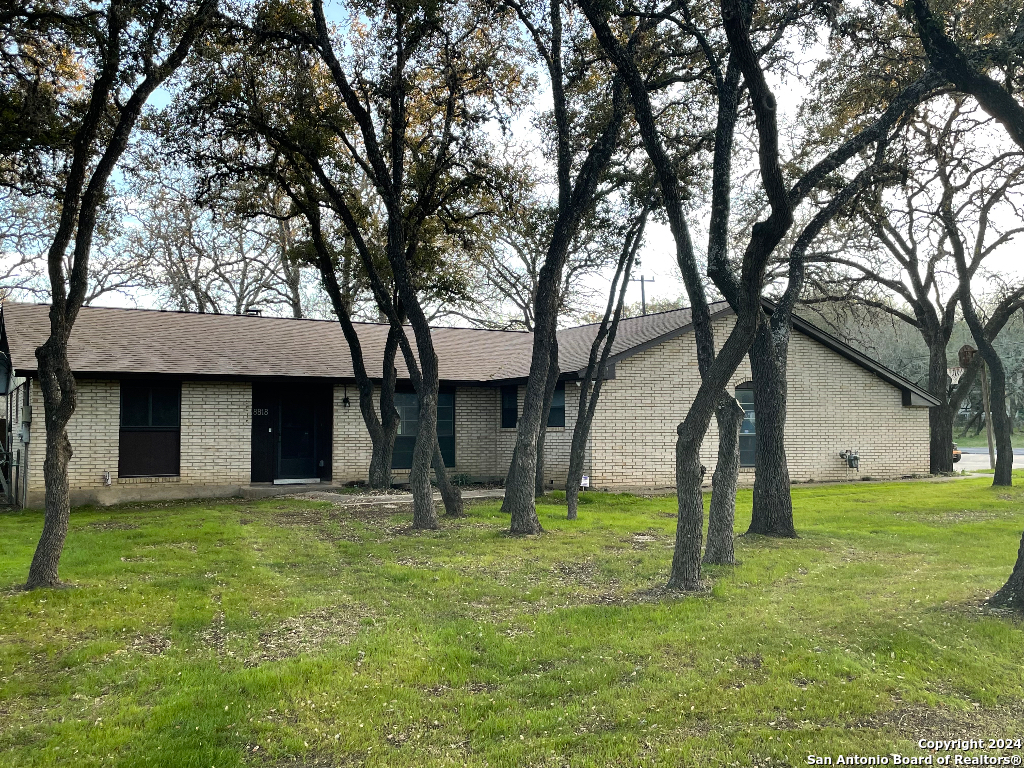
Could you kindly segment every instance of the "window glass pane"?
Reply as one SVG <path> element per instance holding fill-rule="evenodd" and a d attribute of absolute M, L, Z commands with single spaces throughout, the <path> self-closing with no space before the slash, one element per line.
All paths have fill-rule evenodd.
<path fill-rule="evenodd" d="M 437 431 L 438 437 L 454 437 L 454 393 L 450 392 L 440 392 L 438 400 L 437 423 Z"/>
<path fill-rule="evenodd" d="M 412 465 L 412 459 L 415 443 L 415 437 L 408 437 L 400 435 L 396 437 L 394 448 L 392 469 L 411 469 Z"/>
<path fill-rule="evenodd" d="M 740 457 L 740 465 L 744 467 L 756 466 L 756 448 L 757 442 L 756 435 L 745 435 L 741 434 L 739 439 Z"/>
<path fill-rule="evenodd" d="M 398 434 L 402 436 L 408 436 L 415 437 L 418 432 L 418 399 L 416 393 L 395 393 L 395 405 L 399 415 L 400 422 Z"/>
<path fill-rule="evenodd" d="M 149 426 L 149 388 L 145 386 L 121 383 L 121 426 L 140 427 Z"/>
<path fill-rule="evenodd" d="M 456 463 L 455 458 L 455 437 L 453 435 L 448 437 L 439 437 L 438 440 L 443 462 L 446 467 L 454 467 Z"/>
<path fill-rule="evenodd" d="M 552 401 L 551 409 L 548 416 L 547 427 L 565 427 L 565 382 L 558 382 Z"/>
<path fill-rule="evenodd" d="M 744 410 L 744 417 L 741 425 L 739 442 L 740 454 L 740 466 L 745 467 L 751 467 L 756 465 L 756 451 L 757 447 L 756 426 L 756 415 L 754 405 L 754 393 L 752 389 L 736 389 L 735 395 L 738 402 Z"/>
<path fill-rule="evenodd" d="M 179 411 L 180 387 L 175 385 L 169 386 L 153 386 L 151 390 L 151 426 L 168 427 L 179 427 Z"/>
<path fill-rule="evenodd" d="M 515 428 L 517 424 L 518 408 L 518 385 L 510 385 L 501 387 L 501 428 Z"/>
<path fill-rule="evenodd" d="M 745 413 L 741 428 L 741 434 L 752 435 L 756 434 L 756 416 L 754 408 L 754 396 L 752 390 L 745 390 L 741 389 L 736 391 L 736 399 L 743 408 Z"/>

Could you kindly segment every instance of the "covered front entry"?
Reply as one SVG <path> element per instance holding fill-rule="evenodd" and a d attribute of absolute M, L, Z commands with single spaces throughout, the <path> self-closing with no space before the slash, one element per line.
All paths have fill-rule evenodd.
<path fill-rule="evenodd" d="M 331 456 L 333 413 L 333 394 L 331 385 L 309 383 L 254 383 L 253 388 L 251 458 L 251 482 L 266 482 L 290 480 L 331 480 Z"/>

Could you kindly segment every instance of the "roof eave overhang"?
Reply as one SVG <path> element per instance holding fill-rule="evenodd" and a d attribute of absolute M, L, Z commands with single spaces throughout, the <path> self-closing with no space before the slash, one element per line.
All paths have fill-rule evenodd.
<path fill-rule="evenodd" d="M 610 355 L 606 363 L 606 368 L 613 372 L 615 364 L 647 350 L 688 333 L 693 330 L 693 322 L 688 323 L 614 355 Z M 710 318 L 712 321 L 733 314 L 732 308 L 727 306 L 711 314 Z M 586 376 L 586 367 L 575 372 L 578 379 Z"/>
<path fill-rule="evenodd" d="M 792 319 L 793 328 L 862 368 L 867 370 L 901 391 L 903 405 L 910 407 L 931 407 L 940 405 L 940 400 L 924 389 L 823 330 L 793 314 Z M 769 315 L 775 311 L 777 305 L 769 299 L 762 299 L 762 306 Z"/>

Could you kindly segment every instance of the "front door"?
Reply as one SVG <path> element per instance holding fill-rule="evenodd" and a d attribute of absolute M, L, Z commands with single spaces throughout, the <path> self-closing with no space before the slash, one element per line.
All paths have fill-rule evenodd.
<path fill-rule="evenodd" d="M 317 478 L 316 463 L 316 424 L 314 403 L 309 399 L 296 400 L 282 397 L 280 412 L 278 470 L 275 479 Z"/>
<path fill-rule="evenodd" d="M 329 480 L 331 476 L 331 452 L 333 409 L 333 389 L 329 386 L 304 383 L 283 384 L 275 383 L 253 383 L 251 455 L 251 482 L 262 482 L 289 479 L 314 479 Z"/>

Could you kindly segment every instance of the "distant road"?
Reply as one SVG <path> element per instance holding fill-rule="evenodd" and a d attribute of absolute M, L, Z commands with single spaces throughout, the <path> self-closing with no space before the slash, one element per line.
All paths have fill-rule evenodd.
<path fill-rule="evenodd" d="M 971 454 L 988 454 L 988 447 L 962 447 L 960 449 L 962 453 Z M 1024 456 L 1024 448 L 1014 448 L 1013 452 L 1015 456 Z"/>

